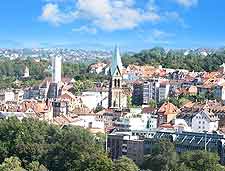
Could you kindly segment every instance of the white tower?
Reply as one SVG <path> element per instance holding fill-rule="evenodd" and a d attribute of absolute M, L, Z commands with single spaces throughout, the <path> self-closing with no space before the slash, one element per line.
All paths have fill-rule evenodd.
<path fill-rule="evenodd" d="M 29 68 L 26 66 L 24 73 L 24 76 L 22 77 L 27 78 L 29 77 Z"/>
<path fill-rule="evenodd" d="M 57 83 L 57 84 L 61 83 L 61 72 L 62 58 L 60 55 L 58 55 L 53 58 L 53 62 L 52 64 L 53 68 L 52 79 L 53 83 Z"/>

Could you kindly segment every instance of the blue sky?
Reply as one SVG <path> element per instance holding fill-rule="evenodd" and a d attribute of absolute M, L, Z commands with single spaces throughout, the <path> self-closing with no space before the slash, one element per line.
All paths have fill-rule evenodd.
<path fill-rule="evenodd" d="M 220 47 L 225 45 L 225 0 L 128 0 L 22 0 L 18 1 L 12 0 L 2 0 L 0 7 L 0 47 L 20 48 L 23 47 L 66 47 L 70 48 L 109 49 L 117 43 L 124 49 L 134 51 L 159 46 L 169 48 Z"/>

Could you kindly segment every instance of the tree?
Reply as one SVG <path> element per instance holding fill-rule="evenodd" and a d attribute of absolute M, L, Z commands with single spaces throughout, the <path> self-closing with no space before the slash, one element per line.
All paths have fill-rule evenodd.
<path fill-rule="evenodd" d="M 225 167 L 224 167 L 218 163 L 219 159 L 218 154 L 209 152 L 203 151 L 191 151 L 183 153 L 182 153 L 179 161 L 180 165 L 179 167 L 180 171 L 184 168 L 188 169 L 186 170 L 201 171 L 225 171 Z"/>
<path fill-rule="evenodd" d="M 93 154 L 95 155 L 91 155 L 90 158 L 89 158 L 82 163 L 82 165 L 81 170 L 84 171 L 115 171 L 113 170 L 112 169 L 112 161 L 104 154 Z"/>
<path fill-rule="evenodd" d="M 122 58 L 123 63 L 126 67 L 130 64 L 134 64 L 143 65 L 148 64 L 154 66 L 162 65 L 163 67 L 176 69 L 179 68 L 186 69 L 190 71 L 214 71 L 218 69 L 224 62 L 225 64 L 225 52 L 223 51 L 219 52 L 215 52 L 206 56 L 204 56 L 193 51 L 190 51 L 188 55 L 184 55 L 184 51 L 182 50 L 179 51 L 175 50 L 171 50 L 167 52 L 162 48 L 157 47 L 148 50 L 144 50 L 138 53 L 130 55 L 129 54 L 125 54 Z"/>
<path fill-rule="evenodd" d="M 155 100 L 150 100 L 148 104 L 150 106 L 148 107 L 155 108 L 157 107 L 157 104 Z"/>
<path fill-rule="evenodd" d="M 57 171 L 65 170 L 68 171 L 82 171 L 89 168 L 87 166 L 98 169 L 104 169 L 106 170 L 110 168 L 110 163 L 111 161 L 104 152 L 103 144 L 97 141 L 96 137 L 86 130 L 78 127 L 69 126 L 62 129 L 54 125 L 50 125 L 46 122 L 36 120 L 32 119 L 24 119 L 20 121 L 15 118 L 11 118 L 4 120 L 0 120 L 0 163 L 6 159 L 12 156 L 17 156 L 22 162 L 14 162 L 13 166 L 19 167 L 21 163 L 24 168 L 31 169 L 31 171 L 34 171 L 38 169 L 43 171 L 47 169 Z M 46 169 L 43 167 L 46 166 Z"/>
<path fill-rule="evenodd" d="M 19 158 L 15 157 L 9 157 L 11 158 L 6 158 L 2 164 L 0 166 L 0 171 L 24 171 L 26 170 L 21 167 L 21 160 L 20 162 Z"/>
<path fill-rule="evenodd" d="M 132 106 L 132 96 L 127 96 L 127 104 L 130 109 Z"/>
<path fill-rule="evenodd" d="M 143 169 L 149 169 L 155 171 L 174 171 L 176 167 L 177 157 L 174 145 L 168 141 L 160 141 L 159 143 L 155 145 L 151 154 L 146 156 L 145 157 L 143 165 Z"/>
<path fill-rule="evenodd" d="M 39 162 L 35 161 L 31 163 L 30 163 L 27 168 L 28 171 L 48 171 L 46 167 L 40 164 Z"/>
<path fill-rule="evenodd" d="M 137 171 L 139 170 L 136 164 L 130 159 L 126 157 L 121 157 L 121 158 L 115 161 L 114 160 L 113 167 L 113 171 Z"/>

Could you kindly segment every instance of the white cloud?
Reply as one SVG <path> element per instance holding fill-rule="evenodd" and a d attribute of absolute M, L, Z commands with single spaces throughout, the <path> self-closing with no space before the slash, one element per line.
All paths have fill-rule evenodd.
<path fill-rule="evenodd" d="M 173 34 L 167 32 L 157 29 L 153 29 L 152 32 L 152 37 L 156 39 L 165 39 L 173 36 Z"/>
<path fill-rule="evenodd" d="M 174 11 L 168 11 L 170 12 L 163 11 L 156 5 L 155 0 L 146 0 L 145 7 L 141 8 L 137 7 L 138 0 L 44 0 L 48 3 L 43 7 L 42 12 L 40 19 L 55 25 L 57 25 L 74 22 L 74 21 L 79 20 L 85 21 L 96 28 L 103 30 L 110 31 L 128 29 L 133 29 L 139 25 L 144 22 L 154 23 L 160 21 L 175 21 L 181 24 L 182 27 L 186 28 L 188 27 L 178 12 Z M 172 0 L 184 6 L 189 7 L 198 3 L 198 0 Z M 71 6 L 65 6 L 67 1 L 73 2 L 75 4 L 71 9 Z M 87 28 L 82 28 L 84 32 L 88 32 Z M 95 32 L 94 30 L 90 31 L 89 32 Z"/>
<path fill-rule="evenodd" d="M 141 10 L 134 7 L 134 1 L 132 0 L 82 0 L 78 0 L 78 9 L 81 13 L 82 15 L 87 17 L 88 18 L 93 21 L 94 24 L 104 30 L 113 31 L 113 30 L 128 29 L 132 29 L 142 22 L 145 21 L 152 21 L 150 22 L 156 21 L 160 19 L 159 15 L 151 11 L 145 10 Z"/>
<path fill-rule="evenodd" d="M 189 7 L 196 6 L 198 4 L 198 0 L 175 0 L 177 3 L 185 7 Z"/>
<path fill-rule="evenodd" d="M 164 19 L 168 21 L 169 20 L 173 20 L 180 24 L 183 28 L 189 28 L 189 27 L 185 22 L 178 12 L 174 11 L 169 11 L 171 12 L 166 11 L 168 12 L 165 12 L 164 17 Z"/>
<path fill-rule="evenodd" d="M 64 12 L 60 10 L 58 4 L 48 3 L 43 7 L 42 14 L 40 18 L 44 21 L 50 22 L 51 23 L 57 25 L 65 23 L 72 22 L 76 19 L 84 19 L 89 21 L 96 26 L 104 30 L 111 31 L 125 29 L 132 29 L 137 26 L 144 21 L 153 22 L 160 20 L 160 15 L 156 13 L 154 9 L 154 5 L 152 0 L 150 2 L 148 8 L 144 9 L 140 9 L 135 6 L 135 0 L 77 0 L 75 5 L 76 9 L 72 11 L 68 12 Z"/>
<path fill-rule="evenodd" d="M 70 22 L 74 20 L 77 16 L 77 13 L 75 12 L 68 12 L 70 13 L 63 12 L 60 10 L 57 4 L 49 3 L 45 5 L 42 9 L 42 15 L 38 18 L 40 18 L 40 20 L 48 22 L 54 25 L 57 25 Z"/>
<path fill-rule="evenodd" d="M 95 28 L 93 28 L 85 26 L 80 26 L 82 27 L 72 29 L 72 31 L 77 32 L 85 32 L 93 34 L 96 34 L 97 33 L 97 29 Z"/>
<path fill-rule="evenodd" d="M 160 29 L 153 29 L 147 32 L 142 30 L 140 30 L 139 29 L 138 36 L 142 41 L 146 43 L 150 43 L 156 45 L 168 45 L 173 43 L 171 39 L 172 38 L 176 35 L 175 34 L 164 31 Z"/>

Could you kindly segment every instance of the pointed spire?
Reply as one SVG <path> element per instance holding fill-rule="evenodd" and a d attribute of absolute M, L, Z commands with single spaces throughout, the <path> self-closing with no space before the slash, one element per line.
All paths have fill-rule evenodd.
<path fill-rule="evenodd" d="M 118 66 L 119 71 L 120 70 L 121 70 L 123 66 L 122 65 L 122 60 L 121 59 L 119 47 L 116 45 L 115 48 L 114 55 L 113 53 L 112 59 L 111 74 L 112 76 L 114 74 Z"/>

